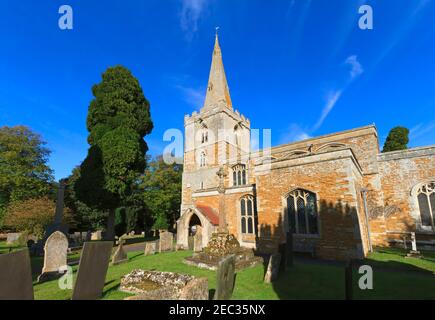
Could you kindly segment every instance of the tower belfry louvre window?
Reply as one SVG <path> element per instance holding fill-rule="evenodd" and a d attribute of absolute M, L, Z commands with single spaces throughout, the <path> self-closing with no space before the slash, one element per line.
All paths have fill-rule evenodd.
<path fill-rule="evenodd" d="M 420 211 L 421 223 L 423 227 L 431 227 L 434 231 L 435 229 L 435 181 L 430 183 L 424 184 L 418 189 L 417 193 L 417 197 Z"/>
<path fill-rule="evenodd" d="M 317 201 L 315 194 L 305 190 L 299 189 L 293 191 L 288 195 L 287 200 L 287 211 L 290 230 L 295 234 L 318 234 L 318 224 Z"/>
<path fill-rule="evenodd" d="M 246 185 L 247 183 L 246 165 L 240 164 L 236 164 L 238 165 L 233 166 L 232 171 L 233 169 L 233 186 L 239 186 Z"/>

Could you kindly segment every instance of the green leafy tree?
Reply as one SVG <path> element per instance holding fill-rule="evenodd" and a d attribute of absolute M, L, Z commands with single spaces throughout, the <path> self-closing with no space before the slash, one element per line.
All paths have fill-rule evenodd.
<path fill-rule="evenodd" d="M 138 80 L 125 68 L 120 66 L 107 69 L 102 76 L 102 82 L 94 86 L 92 90 L 94 97 L 89 106 L 87 121 L 87 128 L 89 132 L 88 141 L 90 145 L 87 157 L 83 162 L 80 169 L 81 174 L 75 185 L 76 194 L 79 200 L 88 206 L 103 211 L 108 211 L 106 239 L 114 239 L 115 208 L 124 206 L 132 192 L 133 187 L 139 176 L 144 171 L 146 164 L 145 156 L 148 149 L 144 137 L 152 131 L 153 127 L 150 112 L 150 106 L 142 91 Z"/>
<path fill-rule="evenodd" d="M 80 167 L 76 167 L 68 178 L 66 183 L 65 194 L 65 205 L 70 209 L 75 220 L 77 224 L 77 229 L 82 231 L 89 230 L 100 230 L 104 228 L 104 225 L 108 215 L 108 211 L 103 211 L 90 207 L 86 204 L 78 199 L 74 186 L 81 176 Z"/>
<path fill-rule="evenodd" d="M 40 135 L 33 132 L 27 127 L 23 126 L 19 126 L 11 127 L 5 126 L 0 128 L 0 228 L 2 225 L 2 219 L 6 213 L 6 208 L 12 203 L 48 195 L 53 188 L 53 173 L 47 164 L 50 151 L 46 146 Z"/>
<path fill-rule="evenodd" d="M 383 152 L 387 152 L 400 150 L 404 150 L 408 149 L 409 137 L 409 129 L 405 127 L 401 127 L 399 126 L 392 129 L 391 130 L 388 135 L 384 145 L 382 153 Z"/>
<path fill-rule="evenodd" d="M 180 215 L 181 195 L 182 171 L 182 165 L 176 164 L 166 164 L 161 156 L 151 161 L 141 179 L 142 180 L 141 187 L 143 190 L 143 194 L 145 205 L 154 221 L 153 229 L 166 229 L 174 224 Z"/>

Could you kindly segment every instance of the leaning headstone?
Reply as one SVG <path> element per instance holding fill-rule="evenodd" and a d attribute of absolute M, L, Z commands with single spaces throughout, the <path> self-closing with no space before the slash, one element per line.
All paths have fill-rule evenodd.
<path fill-rule="evenodd" d="M 217 271 L 217 275 L 216 290 L 214 300 L 229 300 L 231 297 L 234 289 L 235 279 L 235 263 L 236 259 L 235 255 L 231 255 L 226 257 L 222 260 L 219 263 Z"/>
<path fill-rule="evenodd" d="M 33 286 L 31 268 L 30 259 L 28 249 L 23 250 L 7 254 L 0 255 L 0 300 L 34 300 L 33 290 Z"/>
<path fill-rule="evenodd" d="M 64 273 L 59 270 L 65 270 L 65 266 L 67 265 L 67 256 L 68 246 L 69 246 L 67 237 L 60 231 L 56 231 L 50 235 L 45 243 L 44 250 L 44 264 L 41 275 L 38 278 L 38 282 L 42 282 L 54 279 L 62 275 Z"/>
<path fill-rule="evenodd" d="M 264 278 L 264 282 L 268 283 L 272 283 L 273 282 L 278 278 L 280 266 L 281 258 L 281 254 L 277 253 L 271 255 L 269 261 L 266 273 Z"/>
<path fill-rule="evenodd" d="M 91 241 L 98 241 L 102 240 L 102 231 L 98 231 L 91 233 Z"/>
<path fill-rule="evenodd" d="M 159 250 L 159 252 L 171 251 L 173 250 L 173 246 L 174 238 L 173 233 L 166 231 L 164 231 L 160 233 Z"/>
<path fill-rule="evenodd" d="M 202 226 L 197 226 L 195 235 L 194 236 L 194 252 L 201 252 L 203 248 Z"/>
<path fill-rule="evenodd" d="M 114 254 L 112 258 L 112 264 L 115 265 L 123 263 L 128 262 L 128 258 L 126 253 L 123 247 L 124 240 L 121 238 L 120 237 L 118 247 Z"/>
<path fill-rule="evenodd" d="M 151 242 L 146 242 L 145 245 L 144 255 L 146 256 L 150 255 L 154 255 L 156 253 L 157 249 L 157 242 L 155 241 L 149 241 Z"/>
<path fill-rule="evenodd" d="M 103 241 L 99 242 L 85 242 L 79 265 L 77 277 L 71 300 L 95 300 L 100 298 L 105 284 L 105 280 L 110 260 L 110 256 L 112 251 L 113 243 L 112 241 Z"/>

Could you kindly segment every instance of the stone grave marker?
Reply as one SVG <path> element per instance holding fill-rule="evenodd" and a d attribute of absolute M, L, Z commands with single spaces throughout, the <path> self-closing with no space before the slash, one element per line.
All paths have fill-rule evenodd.
<path fill-rule="evenodd" d="M 201 252 L 203 248 L 203 239 L 202 235 L 203 231 L 201 226 L 196 226 L 196 232 L 194 236 L 194 252 Z"/>
<path fill-rule="evenodd" d="M 123 263 L 128 262 L 128 258 L 126 253 L 124 249 L 123 248 L 124 239 L 121 237 L 118 242 L 120 242 L 119 243 L 118 247 L 114 254 L 112 258 L 112 264 L 115 265 Z"/>
<path fill-rule="evenodd" d="M 236 258 L 235 255 L 230 255 L 221 260 L 218 267 L 217 272 L 216 292 L 215 293 L 214 300 L 229 300 L 232 295 L 235 283 L 235 262 Z"/>
<path fill-rule="evenodd" d="M 9 244 L 13 244 L 17 241 L 19 240 L 22 235 L 21 233 L 9 233 L 8 232 L 7 237 L 6 243 Z"/>
<path fill-rule="evenodd" d="M 264 279 L 264 282 L 269 283 L 271 283 L 275 281 L 278 277 L 280 268 L 281 258 L 281 254 L 279 253 L 271 254 L 268 265 Z"/>
<path fill-rule="evenodd" d="M 173 233 L 166 231 L 164 231 L 160 233 L 159 250 L 159 252 L 172 251 L 173 249 L 173 244 L 174 238 Z"/>
<path fill-rule="evenodd" d="M 407 255 L 407 257 L 420 258 L 421 258 L 421 254 L 417 249 L 416 237 L 415 232 L 412 232 L 411 235 L 411 250 Z"/>
<path fill-rule="evenodd" d="M 145 256 L 149 255 L 153 255 L 156 254 L 157 248 L 157 241 L 150 241 L 145 243 L 145 249 L 144 254 Z"/>
<path fill-rule="evenodd" d="M 102 240 L 102 231 L 98 231 L 91 233 L 91 241 L 98 241 Z"/>
<path fill-rule="evenodd" d="M 28 248 L 23 250 L 7 254 L 0 255 L 0 300 L 34 300 L 33 289 L 33 284 L 30 260 Z"/>
<path fill-rule="evenodd" d="M 44 247 L 44 264 L 41 275 L 38 278 L 38 282 L 42 282 L 53 279 L 62 275 L 64 273 L 59 270 L 65 270 L 65 266 L 67 265 L 67 255 L 69 243 L 67 238 L 61 231 L 56 231 L 49 236 L 46 241 Z"/>
<path fill-rule="evenodd" d="M 110 260 L 113 245 L 113 241 L 103 241 L 99 242 L 85 242 L 79 265 L 77 277 L 71 300 L 95 300 L 100 298 L 105 284 L 105 280 Z"/>
<path fill-rule="evenodd" d="M 83 242 L 90 241 L 91 237 L 91 233 L 87 231 L 88 232 L 83 232 L 81 233 Z"/>

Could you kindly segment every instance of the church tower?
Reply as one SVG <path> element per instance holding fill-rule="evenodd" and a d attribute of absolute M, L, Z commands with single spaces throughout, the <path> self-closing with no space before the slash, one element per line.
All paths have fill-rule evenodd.
<path fill-rule="evenodd" d="M 186 116 L 184 120 L 185 134 L 182 210 L 194 205 L 193 193 L 204 192 L 216 190 L 219 186 L 219 179 L 217 173 L 221 167 L 225 170 L 227 176 L 225 186 L 232 186 L 229 168 L 240 163 L 247 163 L 250 150 L 250 121 L 234 109 L 224 67 L 221 49 L 218 36 L 216 35 L 205 101 L 200 111 Z"/>

